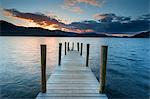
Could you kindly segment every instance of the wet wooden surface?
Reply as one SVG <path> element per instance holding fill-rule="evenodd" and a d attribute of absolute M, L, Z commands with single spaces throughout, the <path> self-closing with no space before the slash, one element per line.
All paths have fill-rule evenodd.
<path fill-rule="evenodd" d="M 66 56 L 63 57 L 62 61 L 61 66 L 57 66 L 50 77 L 47 82 L 47 92 L 45 93 L 39 93 L 36 99 L 108 99 L 106 95 L 104 94 L 99 94 L 99 83 L 90 68 L 85 66 L 85 62 L 83 58 L 78 51 L 69 51 Z"/>

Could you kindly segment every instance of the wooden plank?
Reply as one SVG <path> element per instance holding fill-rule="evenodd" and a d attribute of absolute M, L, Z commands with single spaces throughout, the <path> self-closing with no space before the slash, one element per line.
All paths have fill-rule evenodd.
<path fill-rule="evenodd" d="M 94 94 L 95 93 L 99 94 L 99 90 L 98 89 L 94 89 L 88 90 L 90 89 L 86 90 L 88 89 L 48 89 L 46 93 L 48 94 L 51 93 L 51 94 L 54 93 L 56 94 L 59 93 L 57 94 L 62 93 L 69 94 L 73 93 L 76 94 L 74 93 L 78 94 L 81 93 L 79 94 L 84 93 L 88 94 L 93 93 Z"/>
<path fill-rule="evenodd" d="M 68 84 L 64 83 L 59 83 L 61 84 L 57 83 L 54 83 L 52 84 L 53 83 L 46 85 L 48 86 L 67 86 L 65 87 L 73 86 L 78 87 L 87 86 L 91 87 L 89 86 L 100 86 L 97 84 L 90 83 L 86 84 L 82 84 L 78 83 L 80 84 L 72 83 L 74 84 L 70 83 L 69 84 L 67 83 Z"/>
<path fill-rule="evenodd" d="M 93 86 L 89 87 L 85 87 L 81 86 L 83 87 L 79 86 L 69 87 L 71 86 L 67 87 L 69 86 L 56 86 L 58 87 L 54 86 L 48 86 L 48 89 L 60 89 L 64 90 L 62 89 L 67 90 L 72 90 L 70 89 L 75 90 L 91 90 L 89 89 L 94 90 L 98 90 L 100 88 Z"/>
<path fill-rule="evenodd" d="M 103 94 L 94 94 L 96 93 L 92 94 L 93 93 L 87 94 L 73 94 L 75 93 L 67 94 L 41 94 L 40 92 L 39 96 L 41 97 L 45 97 L 43 96 L 48 97 L 54 97 L 55 96 L 60 97 L 61 96 L 62 97 L 66 96 L 71 97 L 77 97 L 78 96 L 83 97 L 85 96 L 88 97 L 86 96 L 91 97 L 103 97 L 107 95 Z"/>
<path fill-rule="evenodd" d="M 90 97 L 88 96 L 83 96 L 85 97 L 81 96 L 75 96 L 77 97 L 73 96 L 69 96 L 65 97 L 60 96 L 56 97 L 56 96 L 51 97 L 47 97 L 41 96 L 43 97 L 38 97 L 35 99 L 108 99 L 107 96 L 101 96 L 103 97 L 95 96 Z"/>
<path fill-rule="evenodd" d="M 99 83 L 94 81 L 93 83 L 93 81 L 89 82 L 85 82 L 85 81 L 80 82 L 74 81 L 75 82 L 69 81 L 64 81 L 60 82 L 58 81 L 55 81 L 51 82 L 47 82 L 47 84 L 99 84 Z"/>
<path fill-rule="evenodd" d="M 89 67 L 86 67 L 84 62 L 85 62 L 82 56 L 80 56 L 80 53 L 76 51 L 69 51 L 64 57 L 62 60 L 61 66 L 57 66 L 50 77 L 47 81 L 47 92 L 45 93 L 39 93 L 36 99 L 108 99 L 106 95 L 104 94 L 99 94 L 99 83 Z"/>

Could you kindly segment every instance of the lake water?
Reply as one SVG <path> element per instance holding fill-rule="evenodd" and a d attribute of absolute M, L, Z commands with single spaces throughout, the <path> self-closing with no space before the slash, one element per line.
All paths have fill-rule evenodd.
<path fill-rule="evenodd" d="M 140 99 L 148 99 L 150 96 L 150 39 L 145 39 L 123 38 L 84 38 L 54 37 L 0 37 L 0 98 L 35 98 L 40 90 L 40 44 L 47 44 L 47 77 L 49 77 L 52 72 L 57 64 L 58 54 L 58 43 L 71 42 L 83 42 L 83 44 L 90 43 L 90 67 L 98 79 L 99 77 L 100 55 L 100 45 L 108 45 L 109 47 L 108 55 L 107 76 L 106 92 L 107 96 L 111 99 Z M 84 46 L 83 56 L 85 57 L 85 44 Z M 64 50 L 61 52 L 64 56 Z M 63 44 L 63 49 L 64 49 L 64 45 Z M 76 44 L 75 47 L 76 49 Z"/>

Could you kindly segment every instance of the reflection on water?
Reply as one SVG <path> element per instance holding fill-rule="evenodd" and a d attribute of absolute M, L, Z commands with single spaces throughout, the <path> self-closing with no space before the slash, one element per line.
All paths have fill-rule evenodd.
<path fill-rule="evenodd" d="M 57 64 L 58 50 L 58 43 L 67 41 L 68 42 L 82 42 L 85 44 L 90 43 L 90 65 L 97 78 L 99 78 L 100 51 L 100 46 L 106 43 L 109 47 L 108 59 L 107 72 L 107 77 L 106 92 L 109 98 L 121 98 L 148 99 L 150 94 L 149 95 L 150 85 L 149 78 L 150 62 L 150 39 L 145 39 L 113 38 L 61 38 L 51 37 L 53 38 L 45 37 L 0 37 L 0 83 L 0 97 L 19 98 L 33 98 L 37 95 L 40 90 L 40 44 L 47 44 L 47 77 L 49 76 L 54 68 Z M 86 52 L 84 49 L 83 54 L 84 58 Z M 64 55 L 64 50 L 63 50 L 62 54 Z M 76 49 L 76 44 L 75 47 Z M 85 50 L 85 45 L 84 48 Z"/>

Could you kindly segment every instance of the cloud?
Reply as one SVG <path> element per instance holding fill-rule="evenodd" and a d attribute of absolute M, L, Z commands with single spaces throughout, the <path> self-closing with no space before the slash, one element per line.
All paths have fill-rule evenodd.
<path fill-rule="evenodd" d="M 137 18 L 139 20 L 146 20 L 150 21 L 150 14 L 145 14 Z"/>
<path fill-rule="evenodd" d="M 64 3 L 63 8 L 66 9 L 67 9 L 72 12 L 78 13 L 82 13 L 84 11 L 81 9 L 82 8 L 78 6 L 78 4 L 83 3 L 83 4 L 87 4 L 93 6 L 100 7 L 103 3 L 104 0 L 64 0 Z"/>
<path fill-rule="evenodd" d="M 120 22 L 127 22 L 131 20 L 131 18 L 130 17 L 120 16 L 115 15 L 117 14 L 111 13 L 107 13 L 103 14 L 96 14 L 92 17 L 95 19 L 101 22 L 113 22 L 111 21 Z"/>
<path fill-rule="evenodd" d="M 112 13 L 107 13 L 109 14 L 95 14 L 93 17 L 97 20 L 101 21 L 102 22 L 113 22 L 111 21 L 115 18 L 113 17 L 116 17 L 116 15 Z"/>
<path fill-rule="evenodd" d="M 16 18 L 21 19 L 35 23 L 39 26 L 43 28 L 47 28 L 48 29 L 52 28 L 54 29 L 63 30 L 69 32 L 78 32 L 76 33 L 86 32 L 93 31 L 89 29 L 79 29 L 74 26 L 69 25 L 64 23 L 59 19 L 56 19 L 56 15 L 54 18 L 53 16 L 55 15 L 51 16 L 52 15 L 47 16 L 41 13 L 26 13 L 18 11 L 15 9 L 3 9 L 4 15 L 7 16 L 13 17 Z"/>
<path fill-rule="evenodd" d="M 139 17 L 135 19 L 134 19 L 131 17 L 121 16 L 117 16 L 117 15 L 113 13 L 99 14 L 94 15 L 94 18 L 97 20 L 88 20 L 80 22 L 73 22 L 69 24 L 67 24 L 63 23 L 60 19 L 57 19 L 56 15 L 55 17 L 51 16 L 52 15 L 47 16 L 41 13 L 26 13 L 18 11 L 14 9 L 3 9 L 5 16 L 15 17 L 16 18 L 25 20 L 31 22 L 35 23 L 41 27 L 44 28 L 52 28 L 69 32 L 83 33 L 84 32 L 94 32 L 99 33 L 103 32 L 110 33 L 131 33 L 135 32 L 146 31 L 150 30 L 149 26 L 150 24 L 150 14 L 146 14 Z"/>
<path fill-rule="evenodd" d="M 102 0 L 64 0 L 65 5 L 69 6 L 73 6 L 79 3 L 83 3 L 88 4 L 93 6 L 97 6 L 97 7 L 101 6 L 102 2 Z"/>
<path fill-rule="evenodd" d="M 118 16 L 117 16 L 113 19 L 118 22 L 123 22 L 124 23 L 125 22 L 129 22 L 131 19 L 131 17 Z"/>
<path fill-rule="evenodd" d="M 63 6 L 63 8 L 75 13 L 83 13 L 84 11 L 79 7 L 78 6 L 70 7 Z"/>
<path fill-rule="evenodd" d="M 143 15 L 137 19 L 134 19 L 130 17 L 122 16 L 116 16 L 118 15 L 111 13 L 107 13 L 109 14 L 100 14 L 94 15 L 94 18 L 99 21 L 88 21 L 78 22 L 74 22 L 69 25 L 74 26 L 79 29 L 88 29 L 92 30 L 97 33 L 101 33 L 102 32 L 119 34 L 120 33 L 125 33 L 125 34 L 143 31 L 150 31 L 149 24 L 150 26 L 150 22 L 149 18 L 150 20 L 149 14 Z"/>
<path fill-rule="evenodd" d="M 3 9 L 4 13 L 5 16 L 9 16 L 21 19 L 27 20 L 35 23 L 39 25 L 44 27 L 49 26 L 54 26 L 54 28 L 56 28 L 60 29 L 64 27 L 65 25 L 65 24 L 50 16 L 47 16 L 43 14 L 39 13 L 28 13 L 20 12 L 14 9 Z"/>

